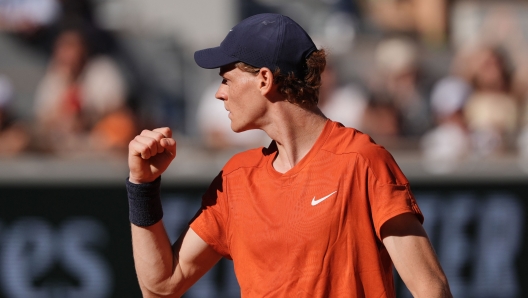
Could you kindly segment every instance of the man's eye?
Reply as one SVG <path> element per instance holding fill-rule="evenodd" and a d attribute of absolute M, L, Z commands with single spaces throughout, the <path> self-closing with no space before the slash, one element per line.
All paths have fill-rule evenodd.
<path fill-rule="evenodd" d="M 227 84 L 227 79 L 224 78 L 222 81 L 222 84 Z"/>

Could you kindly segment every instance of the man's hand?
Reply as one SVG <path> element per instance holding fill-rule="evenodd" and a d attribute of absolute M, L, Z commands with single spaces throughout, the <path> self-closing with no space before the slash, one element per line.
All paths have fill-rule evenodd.
<path fill-rule="evenodd" d="M 171 128 L 165 127 L 152 130 L 144 130 L 129 143 L 129 150 L 128 163 L 130 171 L 129 177 L 129 181 L 135 184 L 152 182 L 160 176 L 167 168 L 176 155 L 176 143 L 172 136 Z"/>

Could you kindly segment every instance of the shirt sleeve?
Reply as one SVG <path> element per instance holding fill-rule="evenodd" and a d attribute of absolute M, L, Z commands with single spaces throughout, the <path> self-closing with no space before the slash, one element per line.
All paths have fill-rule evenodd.
<path fill-rule="evenodd" d="M 231 259 L 227 240 L 229 212 L 227 197 L 225 190 L 225 185 L 221 172 L 213 181 L 204 195 L 203 194 L 201 208 L 190 222 L 190 227 L 208 244 L 216 251 L 224 257 Z"/>
<path fill-rule="evenodd" d="M 378 238 L 381 239 L 380 232 L 382 226 L 390 219 L 398 215 L 406 213 L 414 213 L 422 224 L 424 220 L 415 198 L 411 191 L 409 183 L 391 155 L 385 149 L 381 149 L 374 163 L 370 160 L 368 170 L 368 186 L 369 200 L 375 231 Z"/>

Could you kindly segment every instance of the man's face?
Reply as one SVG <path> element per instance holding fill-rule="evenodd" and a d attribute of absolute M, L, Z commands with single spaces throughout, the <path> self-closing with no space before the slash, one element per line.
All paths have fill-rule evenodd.
<path fill-rule="evenodd" d="M 233 65 L 229 65 L 220 68 L 220 75 L 223 79 L 221 84 L 215 96 L 218 99 L 222 100 L 227 111 L 229 111 L 229 117 L 231 121 L 231 127 L 233 131 L 240 132 L 252 129 L 257 129 L 262 127 L 263 114 L 265 115 L 267 99 L 260 94 L 260 82 L 259 73 L 257 75 L 243 71 Z"/>

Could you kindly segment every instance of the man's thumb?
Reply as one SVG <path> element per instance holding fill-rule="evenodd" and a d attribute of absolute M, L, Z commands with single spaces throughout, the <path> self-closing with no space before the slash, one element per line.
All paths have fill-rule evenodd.
<path fill-rule="evenodd" d="M 173 155 L 175 155 L 176 151 L 176 143 L 174 139 L 170 138 L 163 138 L 160 142 L 161 146 L 167 151 Z"/>

